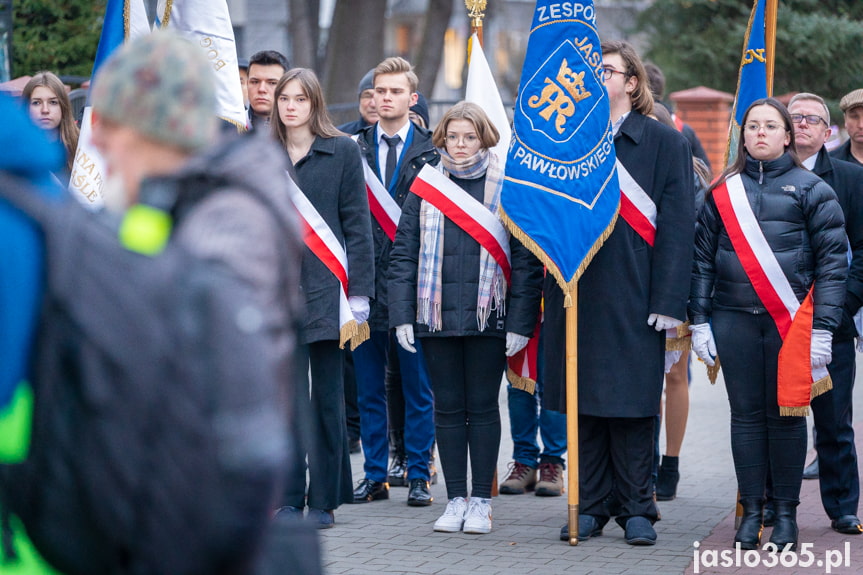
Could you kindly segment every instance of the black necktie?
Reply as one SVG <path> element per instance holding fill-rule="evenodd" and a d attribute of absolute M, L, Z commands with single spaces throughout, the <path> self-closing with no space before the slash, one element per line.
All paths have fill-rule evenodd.
<path fill-rule="evenodd" d="M 384 184 L 388 187 L 392 179 L 396 169 L 397 161 L 397 147 L 401 140 L 400 136 L 398 135 L 391 137 L 384 135 L 382 137 L 388 147 L 385 166 L 385 180 Z"/>

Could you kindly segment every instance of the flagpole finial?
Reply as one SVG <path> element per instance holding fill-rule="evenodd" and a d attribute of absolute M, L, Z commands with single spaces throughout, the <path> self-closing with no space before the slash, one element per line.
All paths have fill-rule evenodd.
<path fill-rule="evenodd" d="M 468 16 L 471 20 L 471 24 L 472 32 L 476 32 L 481 35 L 484 17 L 487 4 L 487 0 L 465 0 L 465 5 L 469 12 Z"/>

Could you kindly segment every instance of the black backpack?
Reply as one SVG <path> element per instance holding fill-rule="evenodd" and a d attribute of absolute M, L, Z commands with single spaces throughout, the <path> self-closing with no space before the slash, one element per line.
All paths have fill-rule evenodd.
<path fill-rule="evenodd" d="M 45 233 L 47 264 L 46 292 L 31 369 L 35 401 L 29 457 L 21 464 L 0 466 L 0 500 L 22 521 L 32 542 L 47 561 L 65 574 L 204 575 L 244 573 L 262 544 L 287 459 L 287 353 L 278 350 L 263 310 L 254 304 L 248 287 L 218 265 L 195 256 L 170 240 L 159 254 L 145 255 L 123 248 L 114 230 L 73 202 L 50 203 L 8 176 L 0 176 L 0 196 L 35 220 Z"/>

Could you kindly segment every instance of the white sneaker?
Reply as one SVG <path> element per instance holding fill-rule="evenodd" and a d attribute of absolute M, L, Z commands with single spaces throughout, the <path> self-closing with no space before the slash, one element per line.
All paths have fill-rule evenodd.
<path fill-rule="evenodd" d="M 490 532 L 492 527 L 492 518 L 491 499 L 472 498 L 469 502 L 463 526 L 464 533 L 477 534 L 486 534 Z"/>
<path fill-rule="evenodd" d="M 434 524 L 434 531 L 438 532 L 455 533 L 460 531 L 465 521 L 465 515 L 468 505 L 466 501 L 463 497 L 456 497 L 448 501 L 446 509 Z"/>

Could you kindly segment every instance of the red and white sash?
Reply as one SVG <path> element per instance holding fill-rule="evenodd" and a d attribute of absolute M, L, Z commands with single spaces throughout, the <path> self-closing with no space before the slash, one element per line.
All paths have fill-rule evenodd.
<path fill-rule="evenodd" d="M 779 356 L 778 375 L 778 397 L 781 415 L 806 415 L 811 398 L 830 389 L 832 385 L 826 367 L 811 368 L 810 351 L 813 311 L 814 307 L 811 288 L 801 305 L 766 239 L 747 199 L 740 174 L 729 177 L 724 183 L 713 190 L 713 197 L 723 223 L 742 266 L 756 293 L 775 323 L 783 343 Z"/>
<path fill-rule="evenodd" d="M 365 159 L 362 161 L 370 211 L 374 218 L 392 242 L 394 241 L 398 223 L 401 215 L 401 209 Z M 353 138 L 356 142 L 360 136 L 354 134 Z"/>
<path fill-rule="evenodd" d="M 415 178 L 410 190 L 430 203 L 485 248 L 501 268 L 507 284 L 511 284 L 511 258 L 509 244 L 509 236 L 496 214 L 489 211 L 484 204 L 477 200 L 439 171 L 426 163 Z"/>
<path fill-rule="evenodd" d="M 321 215 L 290 176 L 286 172 L 291 199 L 301 219 L 303 227 L 303 238 L 306 245 L 335 276 L 340 281 L 339 298 L 339 319 L 340 333 L 339 344 L 341 349 L 350 340 L 352 350 L 369 337 L 370 333 L 367 321 L 358 326 L 349 305 L 347 296 L 349 283 L 347 254 L 344 248 Z"/>
<path fill-rule="evenodd" d="M 618 158 L 616 164 L 621 194 L 620 214 L 630 227 L 652 247 L 654 246 L 656 233 L 657 209 L 655 204 L 651 198 L 625 168 Z"/>

